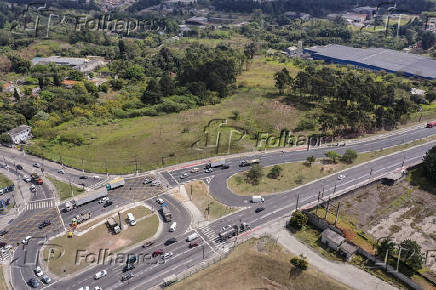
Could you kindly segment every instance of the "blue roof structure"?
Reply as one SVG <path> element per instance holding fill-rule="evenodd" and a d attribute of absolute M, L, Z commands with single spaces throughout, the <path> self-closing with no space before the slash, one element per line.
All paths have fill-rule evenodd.
<path fill-rule="evenodd" d="M 341 64 L 358 66 L 369 69 L 376 70 L 384 70 L 390 72 L 402 72 L 406 76 L 423 78 L 428 79 L 436 79 L 436 60 L 425 56 L 413 54 L 382 48 L 355 48 L 334 44 L 324 46 L 316 46 L 303 50 L 307 53 L 311 54 L 314 59 L 324 60 L 328 62 L 332 62 Z"/>

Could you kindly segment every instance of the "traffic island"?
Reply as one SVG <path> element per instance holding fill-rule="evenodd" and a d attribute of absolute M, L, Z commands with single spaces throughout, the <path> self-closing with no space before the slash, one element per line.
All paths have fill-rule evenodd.
<path fill-rule="evenodd" d="M 158 230 L 159 224 L 159 219 L 157 214 L 150 214 L 137 218 L 136 226 L 128 226 L 122 217 L 122 231 L 118 234 L 114 234 L 105 223 L 99 225 L 89 230 L 83 235 L 68 237 L 68 233 L 48 241 L 49 246 L 43 248 L 43 262 L 47 265 L 49 272 L 59 277 L 70 275 L 87 267 L 103 263 L 104 259 L 104 253 L 113 255 L 117 253 L 121 253 L 125 249 L 153 237 Z"/>

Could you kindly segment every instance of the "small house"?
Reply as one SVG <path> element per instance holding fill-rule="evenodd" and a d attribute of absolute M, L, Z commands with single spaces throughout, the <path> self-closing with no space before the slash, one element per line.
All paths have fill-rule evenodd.
<path fill-rule="evenodd" d="M 25 143 L 27 140 L 31 138 L 31 127 L 26 125 L 20 125 L 19 127 L 15 128 L 12 129 L 5 133 L 8 134 L 10 136 L 12 143 L 17 145 L 21 143 Z"/>
<path fill-rule="evenodd" d="M 321 242 L 325 244 L 328 247 L 336 251 L 338 250 L 340 246 L 346 239 L 342 236 L 334 231 L 328 228 L 324 230 L 321 235 Z"/>

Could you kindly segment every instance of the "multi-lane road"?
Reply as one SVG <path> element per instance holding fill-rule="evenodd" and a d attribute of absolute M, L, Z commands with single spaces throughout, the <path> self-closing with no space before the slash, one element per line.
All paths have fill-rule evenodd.
<path fill-rule="evenodd" d="M 396 134 L 392 134 L 339 147 L 324 147 L 298 151 L 285 150 L 268 153 L 256 153 L 248 157 L 235 156 L 226 158 L 226 162 L 231 167 L 227 169 L 218 169 L 211 173 L 200 172 L 196 174 L 190 174 L 185 180 L 178 177 L 196 166 L 200 167 L 199 162 L 185 164 L 178 169 L 172 170 L 163 169 L 161 173 L 172 187 L 194 179 L 208 179 L 211 193 L 218 201 L 233 207 L 240 207 L 239 211 L 209 224 L 193 228 L 189 214 L 181 204 L 168 195 L 162 195 L 172 210 L 178 225 L 175 233 L 168 233 L 168 223 L 151 248 L 139 247 L 130 251 L 136 254 L 149 254 L 156 249 L 174 252 L 174 256 L 163 263 L 161 259 L 146 259 L 133 270 L 134 277 L 127 282 L 120 282 L 123 264 L 99 265 L 76 276 L 67 277 L 50 285 L 49 289 L 77 289 L 83 286 L 99 286 L 105 289 L 146 289 L 161 283 L 165 277 L 179 273 L 213 255 L 227 252 L 232 247 L 231 242 L 220 242 L 217 237 L 223 226 L 244 223 L 250 224 L 252 229 L 259 228 L 269 222 L 287 215 L 295 208 L 298 197 L 300 207 L 316 202 L 320 191 L 326 196 L 346 190 L 351 187 L 379 178 L 385 174 L 420 161 L 427 150 L 436 145 L 436 141 L 411 148 L 403 152 L 390 155 L 346 170 L 342 173 L 347 177 L 339 181 L 337 175 L 332 175 L 288 191 L 265 197 L 264 212 L 255 213 L 255 205 L 251 204 L 248 197 L 235 196 L 226 186 L 227 178 L 242 170 L 238 165 L 241 160 L 259 158 L 263 166 L 305 160 L 310 154 L 320 158 L 327 150 L 334 150 L 342 154 L 347 148 L 361 152 L 372 151 L 402 144 L 436 134 L 436 128 L 416 128 Z M 25 281 L 32 277 L 31 268 L 34 264 L 18 264 L 11 268 L 13 281 L 15 289 L 26 289 Z M 185 239 L 188 235 L 196 231 L 200 236 L 200 246 L 190 249 Z M 45 161 L 44 166 L 52 175 L 59 176 L 58 170 L 60 165 Z M 38 158 L 24 155 L 19 151 L 20 163 L 40 162 Z M 101 269 L 105 269 L 109 272 L 105 278 L 95 281 L 92 276 Z M 35 241 L 25 248 L 31 248 L 29 255 L 35 255 L 41 246 Z M 79 178 L 83 173 L 73 169 L 67 169 L 69 178 Z M 177 237 L 177 242 L 167 247 L 162 243 L 170 237 Z M 18 154 L 8 149 L 0 151 L 10 159 Z M 24 250 L 19 247 L 14 258 L 21 259 Z M 153 198 L 146 201 L 151 205 L 155 202 Z M 30 262 L 36 259 L 27 258 Z M 66 178 L 64 174 L 59 178 Z"/>

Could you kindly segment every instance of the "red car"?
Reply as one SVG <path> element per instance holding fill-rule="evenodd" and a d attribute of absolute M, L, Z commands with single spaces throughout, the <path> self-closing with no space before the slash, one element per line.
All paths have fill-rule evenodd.
<path fill-rule="evenodd" d="M 36 180 L 36 184 L 38 185 L 42 185 L 43 183 L 43 179 L 40 178 Z"/>
<path fill-rule="evenodd" d="M 162 255 L 164 253 L 162 249 L 157 249 L 159 250 L 155 250 L 152 254 L 152 257 L 156 257 Z"/>
<path fill-rule="evenodd" d="M 189 244 L 189 248 L 193 248 L 198 246 L 198 242 L 192 242 Z"/>

